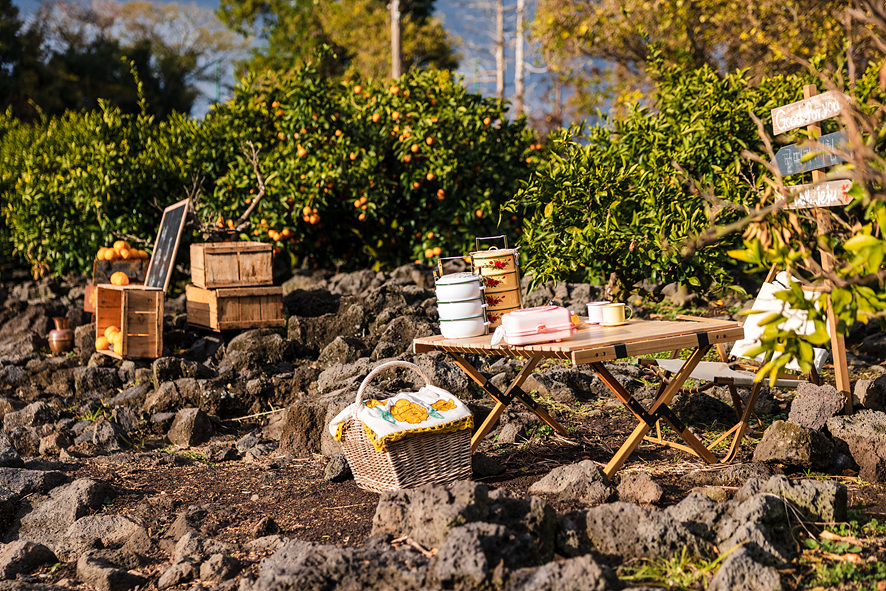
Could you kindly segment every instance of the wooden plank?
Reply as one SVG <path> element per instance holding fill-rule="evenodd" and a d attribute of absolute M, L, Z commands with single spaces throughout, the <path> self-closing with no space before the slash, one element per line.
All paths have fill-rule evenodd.
<path fill-rule="evenodd" d="M 251 287 L 221 288 L 215 290 L 216 294 L 218 298 L 226 298 L 250 296 L 261 296 L 282 295 L 282 286 L 255 286 Z"/>
<path fill-rule="evenodd" d="M 743 329 L 738 323 L 731 321 L 694 322 L 688 321 L 655 321 L 637 320 L 620 327 L 605 327 L 584 325 L 571 337 L 558 342 L 544 343 L 513 348 L 504 344 L 491 345 L 491 335 L 459 339 L 447 339 L 440 335 L 415 339 L 413 345 L 416 353 L 438 350 L 466 353 L 493 354 L 508 357 L 523 358 L 537 354 L 544 358 L 557 358 L 570 359 L 577 363 L 616 359 L 614 345 L 629 345 L 633 343 L 648 342 L 646 346 L 628 348 L 630 356 L 647 354 L 689 346 L 697 346 L 697 333 L 708 333 L 711 344 L 734 341 L 743 337 Z M 669 340 L 682 335 L 689 338 L 676 341 Z M 583 351 L 576 359 L 572 353 Z"/>
<path fill-rule="evenodd" d="M 186 289 L 188 320 L 189 324 L 217 331 L 269 327 L 285 327 L 285 321 L 283 317 L 282 290 L 281 286 L 267 286 L 235 288 L 206 289 L 189 284 Z"/>
<path fill-rule="evenodd" d="M 847 194 L 852 186 L 852 181 L 847 179 L 800 185 L 787 187 L 795 197 L 789 204 L 784 196 L 776 196 L 776 203 L 780 203 L 788 209 L 801 209 L 840 206 L 845 206 L 852 202 L 852 198 Z"/>
<path fill-rule="evenodd" d="M 815 142 L 821 146 L 795 144 L 782 147 L 775 155 L 775 164 L 778 168 L 782 176 L 786 177 L 791 175 L 820 169 L 838 164 L 846 161 L 841 156 L 821 151 L 826 148 L 832 150 L 844 150 L 847 140 L 843 130 L 822 136 Z M 802 160 L 814 151 L 819 154 L 805 161 Z"/>
<path fill-rule="evenodd" d="M 776 135 L 834 117 L 840 114 L 848 101 L 848 96 L 838 91 L 830 91 L 825 93 L 817 95 L 783 106 L 771 110 L 771 114 L 773 130 L 773 135 Z"/>

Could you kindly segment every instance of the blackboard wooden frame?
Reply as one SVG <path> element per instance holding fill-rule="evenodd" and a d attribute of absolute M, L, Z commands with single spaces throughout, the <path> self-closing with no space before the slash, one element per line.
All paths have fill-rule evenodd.
<path fill-rule="evenodd" d="M 175 262 L 183 228 L 186 222 L 189 203 L 189 198 L 168 206 L 164 210 L 149 266 L 146 273 L 145 286 L 150 287 L 161 288 L 166 292 L 171 276 L 171 272 Z M 174 242 L 171 241 L 174 235 Z"/>

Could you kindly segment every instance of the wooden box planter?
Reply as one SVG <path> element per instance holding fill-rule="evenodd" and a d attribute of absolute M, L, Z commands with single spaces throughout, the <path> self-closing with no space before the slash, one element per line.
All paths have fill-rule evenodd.
<path fill-rule="evenodd" d="M 285 325 L 282 302 L 282 286 L 270 286 L 212 289 L 206 289 L 190 284 L 186 286 L 187 320 L 190 325 L 217 331 L 247 329 L 265 327 L 281 327 Z"/>
<path fill-rule="evenodd" d="M 258 242 L 224 242 L 215 243 L 191 244 L 190 249 L 191 276 L 194 286 L 207 289 L 269 285 L 273 285 L 272 268 L 272 245 Z"/>
<path fill-rule="evenodd" d="M 138 285 L 118 286 L 104 284 L 95 286 L 96 302 L 95 317 L 97 336 L 103 335 L 108 326 L 118 326 L 123 335 L 120 351 L 103 350 L 98 352 L 118 358 L 135 359 L 155 359 L 162 355 L 163 341 L 163 317 L 165 293 L 161 288 L 154 288 Z"/>

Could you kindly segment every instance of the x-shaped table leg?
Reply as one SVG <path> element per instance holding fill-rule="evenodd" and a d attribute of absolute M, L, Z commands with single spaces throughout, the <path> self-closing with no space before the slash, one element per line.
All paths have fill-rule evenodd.
<path fill-rule="evenodd" d="M 521 389 L 523 383 L 542 358 L 538 357 L 530 357 L 515 379 L 503 393 L 460 355 L 453 352 L 449 352 L 457 365 L 477 384 L 496 401 L 495 407 L 473 436 L 471 443 L 471 453 L 474 453 L 505 409 L 515 398 L 519 400 L 547 424 L 562 436 L 568 437 L 568 431 L 557 422 L 528 394 Z"/>
<path fill-rule="evenodd" d="M 638 420 L 639 424 L 603 470 L 607 477 L 611 478 L 639 445 L 648 431 L 655 425 L 659 418 L 666 420 L 690 446 L 691 450 L 708 463 L 716 463 L 717 459 L 677 417 L 667 405 L 671 402 L 693 370 L 704 356 L 710 347 L 696 349 L 680 370 L 666 387 L 660 390 L 648 411 L 644 409 L 601 363 L 592 363 L 594 370 L 611 391 L 619 398 Z"/>

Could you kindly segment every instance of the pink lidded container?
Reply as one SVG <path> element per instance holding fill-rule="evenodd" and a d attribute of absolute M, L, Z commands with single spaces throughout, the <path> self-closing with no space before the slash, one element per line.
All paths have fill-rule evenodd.
<path fill-rule="evenodd" d="M 506 344 L 519 346 L 544 342 L 559 341 L 570 337 L 578 329 L 573 321 L 573 314 L 567 309 L 559 306 L 549 305 L 516 310 L 503 315 L 501 319 L 501 324 L 495 331 L 492 338 L 492 345 L 498 344 L 503 338 Z"/>

